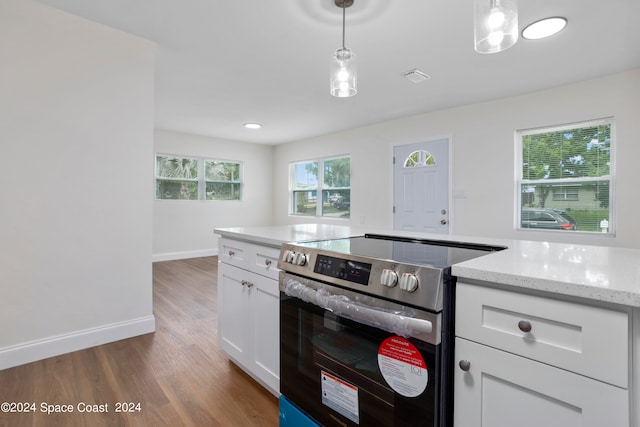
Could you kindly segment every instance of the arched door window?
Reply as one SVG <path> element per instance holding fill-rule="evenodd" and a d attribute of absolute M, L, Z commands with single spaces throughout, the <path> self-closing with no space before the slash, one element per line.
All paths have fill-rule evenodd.
<path fill-rule="evenodd" d="M 434 157 L 427 151 L 423 150 L 418 150 L 411 153 L 406 159 L 404 163 L 404 167 L 406 168 L 421 167 L 432 166 L 436 164 Z"/>

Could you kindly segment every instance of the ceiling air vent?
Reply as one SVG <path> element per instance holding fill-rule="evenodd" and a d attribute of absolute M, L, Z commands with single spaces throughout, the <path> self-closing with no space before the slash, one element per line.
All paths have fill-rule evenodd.
<path fill-rule="evenodd" d="M 417 69 L 413 69 L 402 74 L 405 78 L 414 83 L 419 83 L 427 80 L 430 79 L 430 76 L 421 71 Z"/>

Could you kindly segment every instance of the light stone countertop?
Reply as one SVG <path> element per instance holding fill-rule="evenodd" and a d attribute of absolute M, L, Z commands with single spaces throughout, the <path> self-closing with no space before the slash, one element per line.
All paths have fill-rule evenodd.
<path fill-rule="evenodd" d="M 214 230 L 217 235 L 278 247 L 283 243 L 343 238 L 373 233 L 419 238 L 506 246 L 508 249 L 490 254 L 452 266 L 452 272 L 460 280 L 466 278 L 516 287 L 583 298 L 640 308 L 640 249 L 634 249 L 581 245 L 449 235 L 428 234 L 387 230 L 377 230 L 322 224 L 299 224 L 280 226 L 223 228 Z"/>
<path fill-rule="evenodd" d="M 509 249 L 454 265 L 451 272 L 459 278 L 466 278 L 571 296 L 635 307 L 640 307 L 640 250 L 633 249 L 527 241 L 512 241 L 508 244 Z"/>
<path fill-rule="evenodd" d="M 276 247 L 280 247 L 283 243 L 290 242 L 301 242 L 319 240 L 325 240 L 359 236 L 364 235 L 367 230 L 344 226 L 324 224 L 295 224 L 293 225 L 270 226 L 256 227 L 244 227 L 218 228 L 214 229 L 214 233 L 224 237 L 232 238 Z"/>

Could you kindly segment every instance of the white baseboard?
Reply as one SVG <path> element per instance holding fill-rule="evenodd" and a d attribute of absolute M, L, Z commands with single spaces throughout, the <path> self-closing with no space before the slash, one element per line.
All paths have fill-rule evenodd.
<path fill-rule="evenodd" d="M 126 321 L 52 337 L 0 349 L 0 370 L 9 368 L 63 354 L 145 334 L 155 332 L 155 316 L 150 316 Z"/>
<path fill-rule="evenodd" d="M 155 254 L 152 255 L 152 261 L 155 262 L 175 260 L 184 259 L 205 257 L 218 255 L 218 249 L 217 248 L 213 249 L 190 251 L 175 252 Z"/>

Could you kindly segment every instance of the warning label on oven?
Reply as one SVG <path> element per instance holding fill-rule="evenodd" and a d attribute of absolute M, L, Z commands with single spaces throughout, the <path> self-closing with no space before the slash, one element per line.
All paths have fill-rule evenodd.
<path fill-rule="evenodd" d="M 388 384 L 394 391 L 403 396 L 408 397 L 415 397 L 420 395 L 425 390 L 428 383 L 428 370 L 424 359 L 417 348 L 410 342 L 404 338 L 397 336 L 385 339 L 380 346 L 378 350 L 378 363 L 381 373 Z"/>
<path fill-rule="evenodd" d="M 337 412 L 354 422 L 359 424 L 358 388 L 324 371 L 321 371 L 321 381 L 322 403 Z"/>

